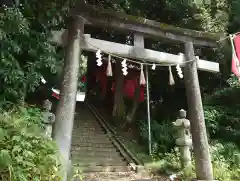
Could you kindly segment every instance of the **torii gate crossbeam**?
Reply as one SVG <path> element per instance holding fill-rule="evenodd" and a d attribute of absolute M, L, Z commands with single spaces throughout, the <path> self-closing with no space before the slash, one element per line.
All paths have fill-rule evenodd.
<path fill-rule="evenodd" d="M 156 51 L 149 49 L 140 48 L 136 48 L 135 46 L 126 45 L 118 43 L 102 40 L 93 38 L 92 39 L 90 34 L 85 34 L 82 40 L 81 41 L 81 46 L 82 50 L 90 51 L 94 52 L 98 50 L 97 48 L 101 49 L 103 52 L 107 52 L 112 54 L 121 56 L 122 57 L 135 59 L 143 61 L 166 64 L 180 64 L 184 62 L 185 60 L 185 56 L 177 55 L 169 53 Z M 199 70 L 216 73 L 220 72 L 219 71 L 219 63 L 200 59 L 197 62 L 197 66 Z M 66 45 L 67 43 L 67 36 L 66 30 L 62 29 L 64 30 L 58 31 L 52 31 L 52 36 L 50 39 L 51 42 L 61 45 Z"/>

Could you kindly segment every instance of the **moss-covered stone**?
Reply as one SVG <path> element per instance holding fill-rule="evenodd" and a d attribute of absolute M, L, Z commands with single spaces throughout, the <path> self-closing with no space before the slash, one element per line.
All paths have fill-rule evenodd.
<path fill-rule="evenodd" d="M 215 42 L 220 39 L 220 38 L 225 36 L 224 33 L 212 33 L 193 30 L 177 27 L 168 24 L 162 23 L 144 18 L 125 14 L 121 12 L 117 12 L 111 9 L 105 9 L 97 7 L 90 5 L 88 5 L 84 4 L 86 5 L 81 5 L 81 7 L 77 8 L 77 13 L 80 14 L 92 17 L 92 18 L 96 17 L 108 20 L 124 21 L 127 23 L 131 23 L 135 24 L 148 26 L 153 28 L 157 28 L 167 33 L 172 33 L 172 34 L 188 36 L 192 38 L 203 40 L 211 41 Z"/>

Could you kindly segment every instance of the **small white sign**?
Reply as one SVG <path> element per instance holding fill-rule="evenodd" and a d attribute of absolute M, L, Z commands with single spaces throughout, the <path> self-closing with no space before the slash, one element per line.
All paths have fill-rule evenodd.
<path fill-rule="evenodd" d="M 46 84 L 46 80 L 42 77 L 41 78 L 41 82 L 44 84 Z"/>
<path fill-rule="evenodd" d="M 84 102 L 85 98 L 85 92 L 81 92 L 77 91 L 76 101 L 79 102 Z M 60 93 L 61 92 L 57 89 L 52 88 L 52 91 L 57 94 L 59 95 Z"/>

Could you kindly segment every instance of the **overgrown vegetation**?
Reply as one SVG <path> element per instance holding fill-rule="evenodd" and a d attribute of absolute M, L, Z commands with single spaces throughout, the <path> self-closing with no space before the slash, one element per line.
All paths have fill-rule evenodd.
<path fill-rule="evenodd" d="M 31 19 L 32 14 L 27 16 L 25 14 L 27 10 L 23 7 L 18 8 L 14 7 L 12 8 L 6 7 L 1 9 L 0 16 L 0 37 L 1 45 L 0 78 L 0 82 L 2 86 L 0 88 L 0 99 L 2 104 L 7 101 L 18 103 L 25 100 L 27 93 L 34 91 L 39 86 L 40 78 L 44 69 L 46 73 L 49 71 L 54 73 L 56 72 L 57 60 L 56 62 L 57 55 L 55 51 L 55 47 L 48 43 L 47 38 L 48 34 L 44 32 L 38 32 L 33 28 L 33 24 L 28 20 Z"/>
<path fill-rule="evenodd" d="M 4 6 L 0 8 L 0 57 L 1 55 L 0 64 L 0 118 L 0 180 L 5 181 L 27 181 L 32 180 L 39 181 L 60 180 L 60 174 L 61 168 L 60 159 L 58 156 L 58 149 L 53 141 L 44 137 L 42 127 L 42 118 L 39 109 L 32 107 L 24 107 L 27 94 L 34 91 L 38 88 L 41 76 L 49 72 L 54 73 L 59 63 L 56 58 L 60 59 L 56 53 L 56 47 L 48 43 L 47 39 L 49 35 L 48 29 L 44 26 L 33 7 L 28 5 L 26 0 L 24 6 L 15 7 L 15 6 L 8 7 Z"/>
<path fill-rule="evenodd" d="M 239 112 L 239 107 L 237 103 L 239 102 L 238 95 L 240 90 L 236 79 L 231 77 L 228 81 L 229 83 L 229 87 L 222 90 L 216 91 L 213 95 L 205 97 L 204 106 L 205 118 L 210 139 L 210 148 L 212 156 L 215 178 L 222 181 L 236 181 L 240 179 L 239 154 L 240 156 L 239 131 L 240 127 Z M 183 170 L 181 168 L 178 148 L 175 147 L 175 142 L 176 134 L 174 137 L 174 131 L 172 123 L 175 120 L 164 121 L 160 120 L 151 122 L 152 130 L 152 137 L 153 153 L 152 157 L 146 156 L 142 154 L 137 155 L 145 162 L 147 167 L 150 168 L 155 172 L 163 172 L 169 174 L 176 173 L 181 174 L 184 180 L 188 180 L 194 177 L 194 160 L 193 163 L 193 167 Z M 140 138 L 145 147 L 145 153 L 147 153 L 148 137 L 148 126 L 146 121 L 141 120 L 139 125 L 140 133 Z M 131 142 L 130 149 L 135 152 L 139 149 L 136 143 Z"/>
<path fill-rule="evenodd" d="M 0 176 L 0 180 L 5 181 L 27 181 L 31 180 L 38 181 L 55 181 L 60 180 L 61 166 L 60 162 L 58 157 L 57 148 L 54 142 L 44 136 L 42 126 L 42 119 L 41 114 L 39 109 L 35 108 L 30 108 L 19 107 L 7 112 L 0 109 Z"/>

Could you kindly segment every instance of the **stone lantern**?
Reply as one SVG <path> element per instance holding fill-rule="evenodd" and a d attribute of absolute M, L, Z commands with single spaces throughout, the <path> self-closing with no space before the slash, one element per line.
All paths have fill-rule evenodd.
<path fill-rule="evenodd" d="M 43 103 L 43 109 L 42 114 L 43 118 L 43 122 L 45 130 L 45 133 L 47 137 L 51 138 L 52 136 L 52 128 L 53 124 L 55 121 L 55 116 L 51 111 L 52 106 L 52 102 L 47 99 L 47 101 L 46 99 Z"/>
<path fill-rule="evenodd" d="M 187 118 L 186 120 L 186 111 L 182 109 L 182 110 L 178 111 L 180 112 L 180 119 L 177 119 L 173 124 L 176 128 L 178 132 L 176 141 L 176 145 L 179 147 L 180 151 L 180 157 L 182 168 L 183 168 L 187 167 L 191 165 L 191 153 L 192 141 L 190 131 L 190 122 Z"/>

